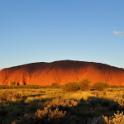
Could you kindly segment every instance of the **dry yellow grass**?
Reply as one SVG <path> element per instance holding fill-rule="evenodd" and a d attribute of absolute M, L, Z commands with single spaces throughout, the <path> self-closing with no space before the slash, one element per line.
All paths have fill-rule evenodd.
<path fill-rule="evenodd" d="M 9 124 L 13 123 L 17 124 L 21 124 L 26 123 L 23 121 L 27 121 L 30 124 L 41 123 L 45 124 L 44 119 L 49 118 L 47 119 L 53 123 L 60 123 L 60 122 L 65 124 L 65 120 L 66 120 L 68 124 L 74 122 L 74 124 L 76 124 L 75 119 L 80 121 L 80 123 L 84 123 L 85 124 L 84 119 L 87 119 L 87 124 L 97 124 L 97 122 L 105 124 L 124 124 L 121 122 L 124 117 L 123 113 L 124 107 L 124 90 L 119 88 L 115 89 L 110 88 L 106 90 L 100 91 L 81 91 L 81 90 L 73 92 L 67 92 L 60 88 L 46 88 L 32 89 L 28 88 L 28 89 L 23 88 L 21 89 L 1 89 L 0 92 L 0 123 Z M 35 120 L 31 122 L 30 123 L 30 119 Z M 121 119 L 120 123 L 119 123 L 118 119 Z M 114 115 L 117 111 L 119 111 L 118 113 Z M 20 118 L 20 121 L 17 119 Z"/>

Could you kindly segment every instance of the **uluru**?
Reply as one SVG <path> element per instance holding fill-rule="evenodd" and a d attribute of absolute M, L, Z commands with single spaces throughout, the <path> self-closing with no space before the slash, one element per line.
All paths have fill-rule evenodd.
<path fill-rule="evenodd" d="M 52 85 L 53 83 L 64 84 L 71 82 L 79 82 L 84 80 L 87 79 L 93 83 L 100 82 L 105 82 L 111 85 L 124 85 L 124 70 L 123 68 L 119 68 L 105 64 L 98 63 L 92 62 L 79 61 L 67 60 L 63 60 L 61 61 L 56 61 L 48 63 L 46 62 L 41 62 L 28 64 L 16 66 L 8 68 L 5 68 L 0 71 L 0 84 L 3 85 L 11 85 L 12 82 L 17 82 L 21 85 L 25 84 L 37 85 L 43 86 Z"/>

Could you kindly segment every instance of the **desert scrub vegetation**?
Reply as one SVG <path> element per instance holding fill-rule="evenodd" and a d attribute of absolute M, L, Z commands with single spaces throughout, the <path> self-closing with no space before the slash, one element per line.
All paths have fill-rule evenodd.
<path fill-rule="evenodd" d="M 97 90 L 103 90 L 110 87 L 108 84 L 109 83 L 102 82 L 99 82 L 95 83 L 92 87 L 92 89 Z"/>
<path fill-rule="evenodd" d="M 103 117 L 104 119 L 106 124 L 124 124 L 124 113 L 122 112 L 117 111 L 117 112 L 116 114 L 115 112 L 113 116 L 109 118 L 107 117 Z"/>
<path fill-rule="evenodd" d="M 31 89 L 31 88 L 35 89 L 39 89 L 44 88 L 42 86 L 34 85 L 17 85 L 17 83 L 13 82 L 11 82 L 15 84 L 13 85 L 0 85 L 0 89 L 23 89 L 21 88 L 27 89 L 25 88 L 29 89 L 27 88 Z"/>
<path fill-rule="evenodd" d="M 93 90 L 100 90 L 98 91 L 103 90 L 111 87 L 112 86 L 108 85 L 108 83 L 102 82 L 98 82 L 92 85 L 91 86 L 91 82 L 87 79 L 79 82 L 73 82 L 63 85 L 63 89 L 66 91 L 73 91 L 71 92 L 80 90 L 84 91 Z"/>
<path fill-rule="evenodd" d="M 80 90 L 80 88 L 79 84 L 75 82 L 71 82 L 71 83 L 66 84 L 62 86 L 65 91 L 72 91 L 72 92 Z"/>
<path fill-rule="evenodd" d="M 53 88 L 61 88 L 61 84 L 60 86 L 59 83 L 54 83 L 56 82 L 53 83 L 48 87 Z"/>
<path fill-rule="evenodd" d="M 15 88 L 10 88 L 0 89 L 0 124 L 41 124 L 39 123 L 46 124 L 124 124 L 123 122 L 124 114 L 123 115 L 124 109 L 124 89 L 122 88 L 109 88 L 101 90 L 79 90 L 75 92 L 75 90 L 70 92 L 67 91 L 62 88 L 55 88 L 51 87 L 39 88 L 30 87 L 26 88 L 26 87 L 21 88 L 21 87 L 17 89 Z"/>
<path fill-rule="evenodd" d="M 86 89 L 86 91 L 91 89 L 91 84 L 90 86 L 91 82 L 87 79 L 79 82 L 73 82 L 63 85 L 63 89 L 66 91 L 73 91 L 71 92 L 81 90 L 85 91 Z"/>
<path fill-rule="evenodd" d="M 87 79 L 84 80 L 78 83 L 79 84 L 80 90 L 82 90 L 86 91 L 91 89 L 91 82 Z"/>

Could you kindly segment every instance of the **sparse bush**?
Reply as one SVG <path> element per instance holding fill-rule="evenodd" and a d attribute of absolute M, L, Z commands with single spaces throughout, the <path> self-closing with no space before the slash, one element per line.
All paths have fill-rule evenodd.
<path fill-rule="evenodd" d="M 90 81 L 86 79 L 87 80 L 84 80 L 80 82 L 79 81 L 79 86 L 81 90 L 89 90 L 90 88 L 90 84 L 91 82 Z"/>
<path fill-rule="evenodd" d="M 69 83 L 64 85 L 63 88 L 65 91 L 76 91 L 80 90 L 80 87 L 78 83 L 74 82 L 75 83 Z"/>
<path fill-rule="evenodd" d="M 101 82 L 97 82 L 99 83 L 95 83 L 92 87 L 92 89 L 99 90 L 103 90 L 110 87 L 109 86 L 107 83 Z"/>
<path fill-rule="evenodd" d="M 41 120 L 47 117 L 48 115 L 48 109 L 42 109 L 44 110 L 38 109 L 35 113 L 35 118 Z"/>
<path fill-rule="evenodd" d="M 124 124 L 124 116 L 123 112 L 119 112 L 118 110 L 118 112 L 114 114 L 114 116 L 107 118 L 109 117 L 104 117 L 104 119 L 106 123 L 107 124 Z"/>
<path fill-rule="evenodd" d="M 35 114 L 35 119 L 39 121 L 37 122 L 42 122 L 40 123 L 45 122 L 50 122 L 55 124 L 59 124 L 65 116 L 66 115 L 66 111 L 64 111 L 57 109 L 53 110 L 49 109 L 48 111 L 48 109 L 44 109 L 42 110 L 38 109 Z"/>
<path fill-rule="evenodd" d="M 67 100 L 59 99 L 56 99 L 52 100 L 52 101 L 45 104 L 46 107 L 49 108 L 59 108 L 60 106 L 63 107 L 61 106 L 66 107 L 73 107 L 78 105 L 78 101 L 71 99 L 73 100 Z"/>
<path fill-rule="evenodd" d="M 61 119 L 66 115 L 66 111 L 58 110 L 60 109 L 57 109 L 53 110 L 49 110 L 48 116 L 50 120 L 56 120 Z"/>
<path fill-rule="evenodd" d="M 4 91 L 4 92 L 0 94 L 0 102 L 12 102 L 17 101 L 22 99 L 23 95 L 23 93 L 21 92 L 16 92 L 8 91 Z"/>

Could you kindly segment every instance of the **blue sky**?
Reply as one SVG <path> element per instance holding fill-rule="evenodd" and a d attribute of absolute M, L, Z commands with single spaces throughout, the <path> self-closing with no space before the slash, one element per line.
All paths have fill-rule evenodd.
<path fill-rule="evenodd" d="M 49 61 L 69 59 L 100 62 L 122 67 L 124 68 L 124 6 L 124 0 L 0 0 L 0 68 L 2 68 L 27 63 L 45 61 Z"/>

